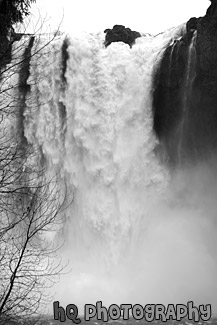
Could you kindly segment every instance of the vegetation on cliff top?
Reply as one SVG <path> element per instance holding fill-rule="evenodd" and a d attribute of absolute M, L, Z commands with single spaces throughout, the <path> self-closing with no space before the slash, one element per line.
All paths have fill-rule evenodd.
<path fill-rule="evenodd" d="M 31 4 L 35 2 L 37 0 L 0 0 L 0 35 L 7 35 L 10 31 L 12 28 L 13 24 L 20 23 L 22 23 L 24 18 L 30 13 L 30 8 Z"/>

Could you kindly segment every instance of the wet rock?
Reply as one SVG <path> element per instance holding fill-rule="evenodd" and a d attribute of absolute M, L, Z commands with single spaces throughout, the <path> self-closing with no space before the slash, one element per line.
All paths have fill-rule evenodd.
<path fill-rule="evenodd" d="M 154 79 L 154 97 L 153 102 L 154 124 L 154 129 L 161 143 L 165 148 L 172 164 L 176 165 L 188 161 L 206 160 L 217 155 L 217 0 L 213 0 L 204 17 L 197 18 L 193 17 L 186 23 L 186 34 L 166 49 Z"/>
<path fill-rule="evenodd" d="M 139 37 L 141 37 L 141 35 L 139 32 L 133 31 L 129 28 L 125 28 L 125 26 L 121 25 L 114 25 L 112 29 L 105 29 L 104 33 L 106 33 L 105 39 L 105 43 L 104 43 L 106 47 L 110 45 L 113 42 L 117 42 L 121 41 L 127 44 L 131 47 L 135 43 L 135 39 Z"/>

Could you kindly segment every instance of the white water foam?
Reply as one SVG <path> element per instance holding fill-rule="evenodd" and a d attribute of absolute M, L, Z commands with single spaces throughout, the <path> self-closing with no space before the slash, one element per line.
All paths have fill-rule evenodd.
<path fill-rule="evenodd" d="M 155 149 L 158 144 L 153 128 L 152 110 L 153 74 L 166 46 L 183 33 L 183 26 L 155 37 L 149 36 L 139 38 L 131 49 L 121 42 L 113 43 L 105 49 L 103 45 L 103 34 L 84 34 L 78 37 L 66 37 L 69 57 L 64 81 L 61 75 L 62 64 L 61 49 L 63 38 L 56 41 L 32 58 L 29 82 L 31 90 L 26 101 L 25 120 L 25 136 L 29 144 L 41 152 L 46 161 L 48 173 L 52 175 L 57 173 L 70 190 L 74 200 L 66 212 L 66 224 L 52 239 L 64 238 L 65 244 L 61 254 L 71 262 L 72 271 L 60 281 L 55 299 L 60 300 L 62 304 L 75 303 L 80 306 L 102 300 L 105 304 L 114 303 L 182 303 L 189 299 L 197 299 L 209 303 L 216 289 L 213 279 L 216 272 L 216 260 L 207 251 L 208 234 L 202 239 L 204 229 L 213 236 L 212 222 L 204 219 L 204 209 L 189 207 L 180 194 L 180 185 L 186 190 L 186 181 L 191 174 L 179 173 L 178 176 L 172 175 L 155 154 Z M 38 45 L 33 46 L 33 53 Z"/>

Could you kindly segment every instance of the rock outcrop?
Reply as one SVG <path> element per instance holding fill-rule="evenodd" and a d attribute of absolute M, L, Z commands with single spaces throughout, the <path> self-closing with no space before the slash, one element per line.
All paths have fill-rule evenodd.
<path fill-rule="evenodd" d="M 204 17 L 197 18 L 193 17 L 186 23 L 186 32 L 181 39 L 176 41 L 167 48 L 165 52 L 155 78 L 155 86 L 153 106 L 154 112 L 154 128 L 172 164 L 180 164 L 201 159 L 205 160 L 209 159 L 217 154 L 217 0 L 213 0 Z"/>
<path fill-rule="evenodd" d="M 112 29 L 107 29 L 103 32 L 106 33 L 105 39 L 105 43 L 104 43 L 106 47 L 110 45 L 113 42 L 117 42 L 121 41 L 127 44 L 131 47 L 135 43 L 135 39 L 139 37 L 141 37 L 141 35 L 139 32 L 133 31 L 129 28 L 125 28 L 125 26 L 121 25 L 114 25 Z"/>

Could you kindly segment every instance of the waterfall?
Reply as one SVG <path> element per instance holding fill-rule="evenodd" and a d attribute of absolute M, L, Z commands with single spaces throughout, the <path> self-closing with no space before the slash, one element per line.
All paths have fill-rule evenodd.
<path fill-rule="evenodd" d="M 180 124 L 180 134 L 179 139 L 180 137 L 178 148 L 178 159 L 179 163 L 181 163 L 185 157 L 185 153 L 181 151 L 183 151 L 182 145 L 184 136 L 185 128 L 185 122 L 188 123 L 188 117 L 189 103 L 191 99 L 192 95 L 192 92 L 193 82 L 196 76 L 196 47 L 197 33 L 196 31 L 193 35 L 189 48 L 187 58 L 186 76 L 185 79 L 183 93 L 183 101 L 182 116 L 182 120 Z"/>
<path fill-rule="evenodd" d="M 131 50 L 128 45 L 122 43 L 113 45 L 105 50 L 101 37 L 87 35 L 82 38 L 75 39 L 70 37 L 66 39 L 68 57 L 64 83 L 61 66 L 62 62 L 60 47 L 64 45 L 62 39 L 54 44 L 51 52 L 46 49 L 44 53 L 34 57 L 31 62 L 29 84 L 32 85 L 26 101 L 24 131 L 28 143 L 40 148 L 50 172 L 59 173 L 73 194 L 73 202 L 66 213 L 67 219 L 64 232 L 65 244 L 73 258 L 73 262 L 81 273 L 88 268 L 109 269 L 120 263 L 121 257 L 125 255 L 132 245 L 140 220 L 149 214 L 150 197 L 161 194 L 166 186 L 168 179 L 168 173 L 155 156 L 154 151 L 157 141 L 152 129 L 152 109 L 151 100 L 153 67 L 159 52 L 159 47 L 152 38 L 144 39 Z"/>
<path fill-rule="evenodd" d="M 126 303 L 183 302 L 187 299 L 200 299 L 203 290 L 213 293 L 211 279 L 216 270 L 216 265 L 211 258 L 205 254 L 206 246 L 200 243 L 202 225 L 210 232 L 210 224 L 203 220 L 203 213 L 196 214 L 193 206 L 184 206 L 188 199 L 179 199 L 185 190 L 186 175 L 180 171 L 174 176 L 168 165 L 163 163 L 156 150 L 161 144 L 161 139 L 153 127 L 153 95 L 156 70 L 168 48 L 172 48 L 169 64 L 170 68 L 169 86 L 174 77 L 172 71 L 177 52 L 176 42 L 185 34 L 185 25 L 155 36 L 144 36 L 136 40 L 136 44 L 132 48 L 121 42 L 113 43 L 106 49 L 103 44 L 103 34 L 83 34 L 78 36 L 62 35 L 43 48 L 46 37 L 35 38 L 33 43 L 25 45 L 32 54 L 27 72 L 23 81 L 27 88 L 18 101 L 20 111 L 18 127 L 22 129 L 21 139 L 33 150 L 41 154 L 29 164 L 43 165 L 48 176 L 58 175 L 58 186 L 66 187 L 70 197 L 71 203 L 63 213 L 64 223 L 58 231 L 47 234 L 48 240 L 57 241 L 64 239 L 64 244 L 61 252 L 63 259 L 70 261 L 71 272 L 60 279 L 55 298 L 63 303 L 75 303 L 80 306 L 102 300 L 106 303 Z M 194 65 L 195 37 L 193 37 L 189 50 L 182 113 L 187 110 L 187 105 L 194 76 Z M 203 265 L 192 282 L 192 277 L 198 267 L 204 257 Z M 209 275 L 199 289 L 204 273 Z M 182 134 L 178 151 L 181 156 Z M 176 181 L 181 178 L 181 190 Z M 205 264 L 211 268 L 206 272 Z M 185 131 L 183 125 L 181 134 Z"/>

